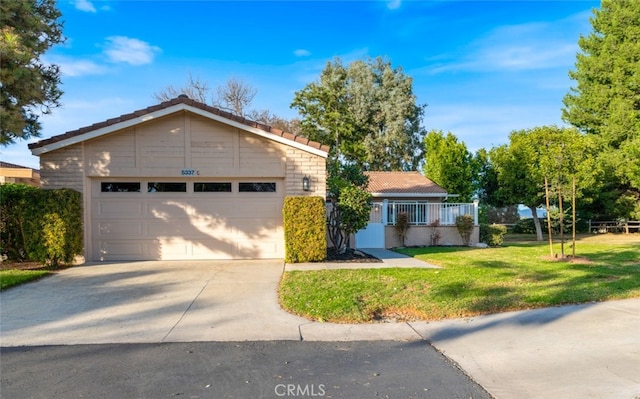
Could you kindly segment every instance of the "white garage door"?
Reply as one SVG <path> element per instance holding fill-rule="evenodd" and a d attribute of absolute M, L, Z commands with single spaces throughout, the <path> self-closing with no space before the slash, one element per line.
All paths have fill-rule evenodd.
<path fill-rule="evenodd" d="M 118 260 L 160 260 L 284 258 L 284 237 L 282 224 L 283 180 L 226 180 L 188 181 L 149 178 L 144 180 L 124 179 L 97 180 L 93 182 L 91 207 L 93 260 L 101 261 Z"/>

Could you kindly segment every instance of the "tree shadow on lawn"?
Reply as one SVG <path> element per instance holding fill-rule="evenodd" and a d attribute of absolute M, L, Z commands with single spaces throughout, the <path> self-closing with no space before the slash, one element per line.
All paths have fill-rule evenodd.
<path fill-rule="evenodd" d="M 588 259 L 597 264 L 608 264 L 612 266 L 627 266 L 640 265 L 640 250 L 626 250 L 614 252 L 610 251 L 602 251 L 589 253 L 587 257 Z M 580 256 L 579 250 L 576 256 Z M 625 264 L 620 264 L 622 262 Z"/>
<path fill-rule="evenodd" d="M 467 309 L 473 316 L 487 318 L 478 324 L 467 324 L 463 326 L 450 326 L 437 331 L 425 338 L 432 341 L 455 338 L 501 325 L 544 325 L 590 307 L 601 301 L 640 297 L 640 265 L 637 261 L 637 253 L 629 250 L 627 254 L 604 252 L 589 256 L 593 262 L 584 264 L 566 262 L 566 273 L 564 277 L 562 271 L 546 271 L 517 274 L 513 276 L 523 281 L 524 288 L 505 285 L 499 281 L 481 286 L 475 281 L 449 283 L 437 289 L 437 294 L 451 300 L 459 300 L 467 294 L 478 299 L 468 305 Z M 507 269 L 501 275 L 510 276 L 515 268 L 500 262 L 474 261 L 473 266 L 480 267 L 503 268 Z M 526 289 L 526 283 L 539 284 L 539 288 Z M 619 265 L 620 257 L 630 260 Z M 524 312 L 502 313 L 524 309 Z M 619 264 L 608 264 L 614 261 Z"/>

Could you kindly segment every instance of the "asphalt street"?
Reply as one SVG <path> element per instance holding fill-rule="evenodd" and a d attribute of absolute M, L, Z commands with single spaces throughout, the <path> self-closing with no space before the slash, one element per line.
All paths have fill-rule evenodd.
<path fill-rule="evenodd" d="M 489 394 L 425 341 L 396 342 L 328 342 L 262 341 L 258 342 L 209 342 L 187 343 L 76 345 L 72 346 L 7 347 L 0 349 L 0 397 L 5 398 L 233 398 L 429 398 L 492 398 Z"/>

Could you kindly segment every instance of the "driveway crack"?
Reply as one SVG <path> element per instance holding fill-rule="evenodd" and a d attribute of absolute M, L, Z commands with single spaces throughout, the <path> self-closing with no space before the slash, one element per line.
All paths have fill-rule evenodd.
<path fill-rule="evenodd" d="M 176 327 L 181 321 L 205 289 L 211 280 L 207 280 L 201 289 L 198 293 L 193 299 L 176 322 L 165 335 L 161 340 L 160 342 L 164 342 Z"/>

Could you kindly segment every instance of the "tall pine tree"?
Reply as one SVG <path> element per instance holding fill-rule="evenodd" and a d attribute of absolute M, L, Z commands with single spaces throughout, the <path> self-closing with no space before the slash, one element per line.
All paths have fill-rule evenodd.
<path fill-rule="evenodd" d="M 59 88 L 60 80 L 60 71 L 56 65 L 50 65 L 42 61 L 41 56 L 52 46 L 64 41 L 62 34 L 62 24 L 59 20 L 61 14 L 56 7 L 56 0 L 7 0 L 0 3 L 0 145 L 9 145 L 17 139 L 26 139 L 32 136 L 38 136 L 40 132 L 39 116 L 58 106 L 62 93 Z"/>
<path fill-rule="evenodd" d="M 602 0 L 601 8 L 594 10 L 591 20 L 593 31 L 587 36 L 580 37 L 579 44 L 581 51 L 577 56 L 575 67 L 569 74 L 576 84 L 564 98 L 563 119 L 586 133 L 596 135 L 600 148 L 600 162 L 607 175 L 602 192 L 618 191 L 618 206 L 608 207 L 618 214 L 609 216 L 640 217 L 640 207 L 637 202 L 640 197 L 640 2 L 633 0 Z M 629 207 L 630 203 L 635 205 L 636 213 Z"/>

